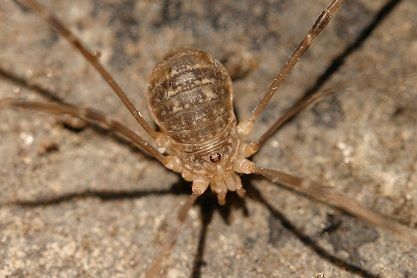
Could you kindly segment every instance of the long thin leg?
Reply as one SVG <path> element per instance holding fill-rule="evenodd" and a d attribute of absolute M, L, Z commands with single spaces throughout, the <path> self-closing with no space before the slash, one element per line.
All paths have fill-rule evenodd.
<path fill-rule="evenodd" d="M 118 121 L 108 118 L 101 113 L 90 108 L 79 108 L 66 104 L 50 103 L 46 103 L 31 101 L 9 98 L 4 99 L 0 99 L 0 107 L 17 107 L 42 111 L 51 113 L 62 114 L 68 114 L 80 118 L 89 122 L 96 122 L 104 125 L 128 138 L 145 150 L 149 155 L 155 158 L 164 165 L 166 164 L 166 158 L 140 136 L 130 129 Z"/>
<path fill-rule="evenodd" d="M 338 91 L 335 87 L 330 88 L 332 89 L 320 91 L 305 98 L 301 98 L 289 109 L 280 117 L 276 121 L 255 143 L 252 143 L 252 147 L 258 150 L 267 140 L 286 123 L 296 115 L 301 112 L 315 102 Z M 336 86 L 339 87 L 341 86 Z"/>
<path fill-rule="evenodd" d="M 338 193 L 332 192 L 329 188 L 301 178 L 278 171 L 254 166 L 251 173 L 261 175 L 273 182 L 295 191 L 313 198 L 326 204 L 332 206 L 352 215 L 365 222 L 386 230 L 390 231 L 395 234 L 400 238 L 411 242 L 417 245 L 417 235 L 414 231 L 370 210 L 358 202 L 348 197 Z"/>
<path fill-rule="evenodd" d="M 248 135 L 253 129 L 254 124 L 257 119 L 265 109 L 272 97 L 276 92 L 279 87 L 283 82 L 296 64 L 312 43 L 314 40 L 327 25 L 332 17 L 345 0 L 333 0 L 330 4 L 321 14 L 317 19 L 315 23 L 307 34 L 295 50 L 288 59 L 269 87 L 267 91 L 261 100 L 253 111 L 251 116 L 249 120 L 240 123 L 238 127 L 241 134 Z"/>
<path fill-rule="evenodd" d="M 98 56 L 87 49 L 79 38 L 74 35 L 63 23 L 44 7 L 34 0 L 18 0 L 24 5 L 31 9 L 46 21 L 63 37 L 82 54 L 82 55 L 99 73 L 102 77 L 113 90 L 133 116 L 137 121 L 153 139 L 156 139 L 156 131 L 145 121 L 140 112 L 139 112 L 120 86 L 112 77 L 109 73 L 99 61 Z"/>
<path fill-rule="evenodd" d="M 160 277 L 160 270 L 161 272 L 160 266 L 164 258 L 169 254 L 179 235 L 185 222 L 187 216 L 189 211 L 200 195 L 193 192 L 188 198 L 184 204 L 182 204 L 178 212 L 178 218 L 179 222 L 177 226 L 167 236 L 166 240 L 158 251 L 151 264 L 146 271 L 145 276 L 146 278 Z"/>

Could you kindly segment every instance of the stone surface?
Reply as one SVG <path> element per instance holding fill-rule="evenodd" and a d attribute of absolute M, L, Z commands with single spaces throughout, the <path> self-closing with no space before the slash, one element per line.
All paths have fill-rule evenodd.
<path fill-rule="evenodd" d="M 31 111 L 0 110 L 0 276 L 55 276 L 136 277 L 146 268 L 164 237 L 177 208 L 189 190 L 188 184 L 110 132 L 98 127 L 77 125 L 74 120 Z M 259 122 L 253 138 L 262 133 L 291 103 L 323 80 L 320 90 L 330 90 L 336 93 L 302 113 L 271 138 L 254 160 L 260 165 L 283 170 L 331 186 L 379 212 L 413 229 L 417 230 L 417 108 L 416 61 L 417 51 L 417 4 L 414 0 L 394 1 L 351 0 L 345 5 L 303 58 Z M 248 196 L 243 200 L 230 196 L 227 207 L 219 207 L 211 195 L 207 193 L 193 209 L 173 252 L 163 265 L 168 277 L 344 277 L 360 276 L 409 277 L 417 272 L 417 249 L 389 233 L 369 226 L 324 205 L 278 188 L 261 179 L 246 178 Z M 215 55 L 240 77 L 234 81 L 235 107 L 239 119 L 246 118 L 289 54 L 313 23 L 328 1 L 231 1 L 78 1 L 42 1 L 85 41 L 90 48 L 101 52 L 101 59 L 148 119 L 145 95 L 148 74 L 166 51 L 179 46 L 199 47 Z M 1 1 L 0 6 L 0 97 L 17 97 L 46 100 L 58 98 L 80 106 L 94 107 L 142 132 L 120 102 L 90 66 L 40 19 L 13 1 Z M 383 20 L 375 19 L 378 12 Z"/>

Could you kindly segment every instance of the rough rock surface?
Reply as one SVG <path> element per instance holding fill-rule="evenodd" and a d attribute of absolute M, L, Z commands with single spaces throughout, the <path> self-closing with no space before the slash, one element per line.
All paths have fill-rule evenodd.
<path fill-rule="evenodd" d="M 30 111 L 2 109 L 0 115 L 0 276 L 121 277 L 137 277 L 150 262 L 174 217 L 176 209 L 189 191 L 189 185 L 111 132 L 96 126 L 85 126 L 73 119 Z M 299 97 L 314 90 L 333 90 L 335 94 L 310 108 L 288 124 L 266 144 L 254 161 L 260 165 L 283 170 L 331 186 L 379 212 L 413 229 L 417 230 L 417 59 L 417 2 L 413 0 L 393 1 L 350 0 L 341 10 L 298 65 L 257 125 L 255 138 Z M 164 264 L 165 274 L 169 277 L 351 277 L 359 276 L 410 277 L 417 273 L 417 248 L 384 231 L 372 227 L 327 206 L 272 185 L 262 179 L 246 178 L 244 182 L 249 194 L 243 201 L 230 194 L 227 207 L 219 207 L 211 194 L 206 194 L 194 208 L 173 252 Z M 227 64 L 237 78 L 234 83 L 235 109 L 240 120 L 247 116 L 280 67 L 329 1 L 250 0 L 240 1 L 138 1 L 98 0 L 54 1 L 41 1 L 52 10 L 93 49 L 101 52 L 101 59 L 148 119 L 145 95 L 148 75 L 159 59 L 170 49 L 180 46 L 194 46 L 208 51 Z M 92 68 L 39 18 L 13 1 L 0 1 L 0 97 L 16 97 L 45 100 L 63 100 L 77 105 L 94 107 L 142 132 L 124 107 Z"/>

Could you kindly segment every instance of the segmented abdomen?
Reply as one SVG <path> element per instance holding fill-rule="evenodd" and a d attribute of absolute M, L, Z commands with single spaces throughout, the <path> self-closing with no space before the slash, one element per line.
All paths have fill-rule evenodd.
<path fill-rule="evenodd" d="M 150 109 L 156 121 L 162 130 L 166 133 L 176 142 L 182 144 L 200 144 L 211 140 L 221 133 L 235 118 L 233 111 L 231 81 L 229 76 L 223 65 L 205 52 L 195 49 L 178 49 L 167 54 L 161 62 L 154 69 L 149 79 L 148 98 Z"/>

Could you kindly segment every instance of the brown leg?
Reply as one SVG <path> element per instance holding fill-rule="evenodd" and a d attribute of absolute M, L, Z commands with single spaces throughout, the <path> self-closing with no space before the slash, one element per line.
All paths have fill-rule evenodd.
<path fill-rule="evenodd" d="M 254 143 L 251 144 L 252 147 L 258 150 L 268 139 L 286 123 L 295 116 L 311 105 L 317 101 L 338 91 L 338 88 L 342 86 L 333 86 L 331 89 L 327 90 L 320 91 L 305 98 L 300 99 L 289 109 L 281 116 L 279 117 L 273 125 L 269 127 L 267 131 L 263 133 L 261 137 Z"/>
<path fill-rule="evenodd" d="M 155 140 L 157 136 L 157 132 L 149 125 L 141 115 L 141 113 L 136 109 L 134 105 L 117 82 L 112 77 L 109 73 L 99 61 L 98 59 L 98 55 L 93 53 L 85 47 L 81 40 L 77 37 L 57 18 L 44 7 L 34 0 L 18 0 L 24 5 L 31 9 L 46 21 L 64 38 L 81 53 L 84 58 L 96 69 L 102 77 L 113 90 L 140 125 L 144 128 L 147 133 Z"/>
<path fill-rule="evenodd" d="M 272 182 L 310 197 L 341 210 L 365 222 L 380 228 L 390 231 L 402 239 L 409 241 L 414 244 L 417 244 L 417 236 L 416 232 L 368 209 L 358 202 L 348 197 L 338 193 L 332 192 L 329 188 L 301 178 L 278 171 L 254 166 L 253 167 L 252 173 L 264 176 Z"/>
<path fill-rule="evenodd" d="M 239 123 L 238 128 L 240 134 L 249 135 L 253 129 L 254 123 L 264 110 L 279 87 L 283 82 L 296 64 L 312 43 L 314 40 L 327 25 L 332 17 L 345 0 L 333 0 L 330 4 L 321 14 L 317 19 L 315 23 L 307 34 L 286 62 L 269 87 L 267 91 L 259 103 L 253 111 L 249 120 Z"/>
<path fill-rule="evenodd" d="M 175 229 L 171 230 L 166 239 L 164 243 L 158 251 L 151 264 L 147 269 L 145 275 L 146 278 L 160 277 L 160 273 L 161 269 L 160 266 L 164 258 L 168 256 L 180 233 L 184 224 L 189 211 L 200 195 L 193 192 L 188 198 L 185 203 L 180 206 L 178 213 L 178 218 L 179 222 Z"/>
<path fill-rule="evenodd" d="M 95 122 L 104 125 L 128 138 L 138 145 L 150 155 L 158 160 L 164 165 L 167 163 L 166 158 L 140 136 L 130 129 L 118 121 L 108 118 L 101 113 L 90 108 L 78 108 L 74 106 L 66 104 L 36 102 L 10 98 L 3 99 L 0 99 L 0 108 L 5 107 L 14 107 L 30 109 L 59 114 L 68 114 L 80 118 L 89 122 Z"/>

